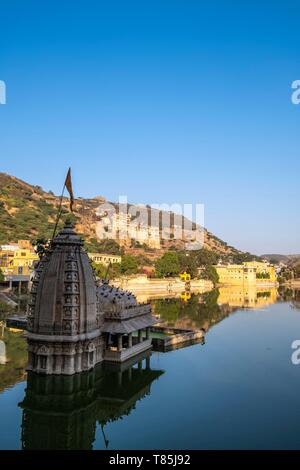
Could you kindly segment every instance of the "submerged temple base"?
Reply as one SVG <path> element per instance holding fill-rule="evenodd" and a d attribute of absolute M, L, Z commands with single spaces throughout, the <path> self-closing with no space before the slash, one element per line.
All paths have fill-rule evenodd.
<path fill-rule="evenodd" d="M 28 363 L 27 370 L 36 372 L 37 373 L 70 375 L 84 371 L 88 371 L 103 360 L 103 340 L 101 335 L 91 340 L 89 339 L 82 341 L 69 342 L 71 341 L 62 342 L 60 337 L 56 343 L 51 337 L 47 342 L 43 337 L 43 341 L 37 341 L 35 337 L 34 340 L 31 336 L 28 340 Z"/>

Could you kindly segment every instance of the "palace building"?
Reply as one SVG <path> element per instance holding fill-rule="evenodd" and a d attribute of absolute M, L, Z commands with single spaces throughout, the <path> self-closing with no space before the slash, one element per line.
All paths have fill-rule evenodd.
<path fill-rule="evenodd" d="M 255 286 L 259 284 L 265 283 L 269 283 L 275 286 L 277 279 L 275 267 L 265 262 L 259 262 L 254 261 L 250 262 L 245 262 L 242 264 L 236 264 L 220 265 L 214 266 L 217 272 L 219 277 L 219 284 L 238 285 L 251 285 Z"/>
<path fill-rule="evenodd" d="M 96 264 L 102 264 L 106 266 L 110 264 L 121 263 L 122 257 L 119 255 L 110 254 L 104 253 L 88 253 L 89 258 Z"/>

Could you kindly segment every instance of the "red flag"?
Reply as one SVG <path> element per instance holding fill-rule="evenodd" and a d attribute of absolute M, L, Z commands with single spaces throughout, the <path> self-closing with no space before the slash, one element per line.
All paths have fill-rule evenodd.
<path fill-rule="evenodd" d="M 70 209 L 72 213 L 73 211 L 74 198 L 73 191 L 71 177 L 71 168 L 69 168 L 67 176 L 65 182 L 65 186 L 67 189 L 69 193 L 70 197 Z"/>

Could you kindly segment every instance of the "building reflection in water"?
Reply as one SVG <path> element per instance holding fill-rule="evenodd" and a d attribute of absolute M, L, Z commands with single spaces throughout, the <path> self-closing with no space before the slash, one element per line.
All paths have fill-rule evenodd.
<path fill-rule="evenodd" d="M 70 376 L 44 376 L 28 373 L 27 387 L 24 400 L 19 406 L 23 409 L 22 422 L 22 449 L 92 449 L 95 436 L 97 422 L 101 427 L 104 441 L 102 446 L 109 447 L 109 436 L 105 436 L 105 426 L 108 422 L 117 420 L 125 415 L 129 415 L 136 405 L 137 401 L 150 394 L 151 384 L 164 373 L 160 370 L 152 370 L 150 366 L 151 353 L 147 352 L 123 364 L 101 364 L 93 370 Z"/>
<path fill-rule="evenodd" d="M 265 289 L 253 287 L 249 288 L 245 288 L 238 286 L 229 286 L 217 289 L 201 294 L 192 294 L 190 299 L 186 302 L 178 298 L 166 299 L 160 299 L 153 301 L 154 312 L 166 325 L 174 327 L 191 329 L 202 328 L 206 331 L 227 317 L 233 312 L 240 308 L 261 308 L 277 301 L 277 290 L 274 288 Z"/>
<path fill-rule="evenodd" d="M 260 308 L 276 302 L 277 300 L 277 288 L 258 288 L 255 286 L 229 286 L 225 287 L 219 288 L 218 304 L 227 304 L 234 307 Z"/>
<path fill-rule="evenodd" d="M 7 361 L 6 356 L 6 346 L 3 340 L 0 340 L 0 365 L 2 365 L 6 364 Z"/>

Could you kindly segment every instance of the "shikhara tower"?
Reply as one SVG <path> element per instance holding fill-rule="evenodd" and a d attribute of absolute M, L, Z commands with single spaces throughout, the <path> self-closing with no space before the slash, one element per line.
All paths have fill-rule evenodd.
<path fill-rule="evenodd" d="M 54 238 L 49 249 L 37 266 L 32 286 L 28 317 L 28 370 L 44 374 L 70 375 L 92 369 L 97 364 L 104 360 L 111 362 L 123 362 L 151 348 L 150 328 L 156 321 L 151 312 L 151 306 L 147 304 L 138 304 L 135 297 L 131 294 L 110 286 L 105 282 L 98 286 L 87 254 L 83 247 L 83 242 L 75 232 L 71 223 L 66 221 L 64 229 Z"/>
<path fill-rule="evenodd" d="M 43 372 L 49 374 L 65 374 L 69 375 L 93 368 L 102 358 L 103 347 L 100 328 L 103 315 L 98 311 L 98 307 L 95 277 L 87 254 L 83 247 L 83 242 L 74 231 L 71 223 L 67 222 L 64 228 L 53 240 L 50 249 L 40 262 L 36 270 L 31 292 L 31 303 L 29 307 L 28 324 L 28 338 L 29 352 L 28 369 L 37 372 Z"/>

